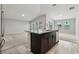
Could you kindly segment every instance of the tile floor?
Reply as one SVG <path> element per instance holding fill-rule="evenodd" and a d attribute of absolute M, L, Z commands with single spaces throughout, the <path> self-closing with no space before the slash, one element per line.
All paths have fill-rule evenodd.
<path fill-rule="evenodd" d="M 2 47 L 2 52 L 0 53 L 5 54 L 33 54 L 30 50 L 30 42 L 29 33 L 24 33 L 22 34 L 23 33 L 20 34 L 16 35 L 18 34 L 14 35 L 6 35 L 5 38 L 6 42 L 3 48 Z M 79 44 L 78 43 L 74 43 L 67 41 L 63 40 L 67 38 L 63 38 L 61 41 L 60 39 L 58 44 L 57 44 L 51 49 L 46 53 L 49 54 L 78 54 L 79 52 Z M 61 39 L 61 38 L 62 37 L 58 38 Z"/>
<path fill-rule="evenodd" d="M 48 54 L 78 54 L 79 52 L 79 44 L 74 43 L 66 41 L 60 40 L 58 44 L 56 45 L 51 49 L 46 53 Z"/>

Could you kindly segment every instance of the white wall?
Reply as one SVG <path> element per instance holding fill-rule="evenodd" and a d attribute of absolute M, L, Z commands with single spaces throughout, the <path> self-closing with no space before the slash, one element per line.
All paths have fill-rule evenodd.
<path fill-rule="evenodd" d="M 79 40 L 79 5 L 77 5 L 78 8 L 76 14 L 77 14 L 76 17 L 76 39 Z"/>
<path fill-rule="evenodd" d="M 0 6 L 0 35 L 1 33 L 1 4 Z"/>
<path fill-rule="evenodd" d="M 28 22 L 16 20 L 6 19 L 5 22 L 5 34 L 10 33 L 8 34 L 17 33 L 23 33 L 25 29 L 26 30 L 28 31 L 30 28 L 29 27 L 29 23 Z"/>

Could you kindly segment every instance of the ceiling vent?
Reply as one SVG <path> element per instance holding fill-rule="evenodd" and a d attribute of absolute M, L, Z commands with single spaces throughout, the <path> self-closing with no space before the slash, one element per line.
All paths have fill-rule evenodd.
<path fill-rule="evenodd" d="M 51 5 L 55 7 L 56 5 L 57 4 L 53 4 Z"/>
<path fill-rule="evenodd" d="M 76 7 L 73 6 L 68 9 L 72 10 Z"/>

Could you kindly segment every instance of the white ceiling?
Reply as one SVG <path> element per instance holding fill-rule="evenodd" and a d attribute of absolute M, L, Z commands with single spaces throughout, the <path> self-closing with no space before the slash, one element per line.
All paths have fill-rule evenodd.
<path fill-rule="evenodd" d="M 63 19 L 75 17 L 77 13 L 78 7 L 77 5 L 71 4 L 57 4 L 57 5 L 53 7 L 52 5 L 42 5 L 41 7 L 41 11 L 42 13 L 46 13 L 48 16 L 49 17 L 53 19 Z M 70 6 L 71 7 L 73 6 L 76 7 L 72 10 L 69 10 Z"/>
<path fill-rule="evenodd" d="M 33 19 L 35 17 L 40 13 L 40 5 L 31 4 L 27 5 L 29 4 L 13 4 L 15 5 L 11 4 L 7 4 L 9 5 L 3 5 L 4 8 L 3 8 L 5 12 L 5 16 L 6 18 L 20 20 L 29 21 Z M 20 15 L 24 14 L 24 17 Z"/>
<path fill-rule="evenodd" d="M 5 12 L 5 16 L 6 18 L 18 20 L 29 21 L 33 20 L 34 18 L 41 14 L 45 14 L 49 15 L 50 18 L 55 19 L 59 19 L 63 18 L 74 17 L 76 14 L 77 9 L 77 5 L 69 4 L 58 4 L 54 7 L 53 8 L 52 4 L 43 4 L 45 5 L 41 4 L 43 5 L 35 4 L 6 4 L 8 5 L 3 5 L 3 8 Z M 71 10 L 69 10 L 69 6 L 70 8 L 71 6 L 75 6 L 75 9 Z M 24 14 L 25 16 L 24 17 L 20 15 Z"/>

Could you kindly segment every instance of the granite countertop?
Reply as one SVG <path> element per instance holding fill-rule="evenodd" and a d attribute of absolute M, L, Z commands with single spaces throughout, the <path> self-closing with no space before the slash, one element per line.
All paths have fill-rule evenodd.
<path fill-rule="evenodd" d="M 52 32 L 56 31 L 57 32 L 59 30 L 46 30 L 48 31 L 40 32 L 41 33 L 36 32 L 26 31 L 27 32 L 38 34 L 42 34 Z"/>

